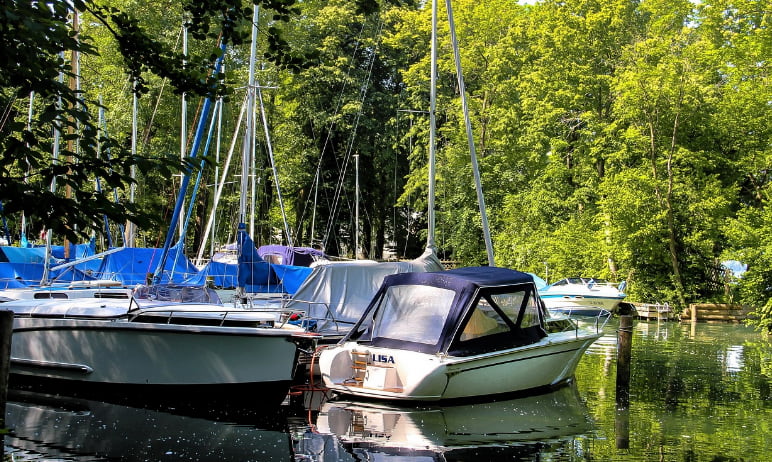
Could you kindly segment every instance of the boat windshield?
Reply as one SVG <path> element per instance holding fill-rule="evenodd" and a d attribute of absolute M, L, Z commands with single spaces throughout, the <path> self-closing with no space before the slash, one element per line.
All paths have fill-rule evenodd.
<path fill-rule="evenodd" d="M 389 287 L 382 298 L 373 323 L 371 338 L 381 338 L 432 345 L 437 344 L 450 311 L 456 293 L 452 290 L 422 285 L 401 285 Z"/>

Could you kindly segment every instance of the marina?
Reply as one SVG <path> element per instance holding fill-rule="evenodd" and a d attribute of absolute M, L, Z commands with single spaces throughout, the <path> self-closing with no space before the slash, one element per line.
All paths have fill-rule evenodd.
<path fill-rule="evenodd" d="M 767 460 L 772 417 L 772 344 L 769 338 L 744 325 L 724 323 L 690 323 L 634 321 L 629 407 L 618 411 L 615 396 L 617 325 L 612 319 L 601 338 L 585 352 L 571 384 L 548 393 L 445 406 L 440 404 L 398 405 L 333 396 L 319 388 L 319 381 L 296 384 L 279 409 L 244 404 L 235 410 L 214 409 L 198 414 L 182 408 L 153 409 L 29 394 L 22 396 L 12 392 L 6 410 L 5 460 L 160 460 L 351 461 L 374 460 L 413 461 L 488 460 L 624 461 L 677 460 Z"/>
<path fill-rule="evenodd" d="M 224 8 L 205 2 L 169 3 L 160 16 L 153 1 L 109 6 L 87 0 L 73 3 L 11 2 L 3 6 L 2 43 L 10 69 L 0 77 L 2 167 L 0 174 L 0 371 L 3 461 L 277 461 L 308 462 L 588 461 L 769 462 L 772 412 L 772 275 L 768 274 L 770 176 L 764 161 L 770 140 L 765 20 L 752 2 L 731 8 L 710 0 L 673 5 L 590 2 L 255 2 Z"/>

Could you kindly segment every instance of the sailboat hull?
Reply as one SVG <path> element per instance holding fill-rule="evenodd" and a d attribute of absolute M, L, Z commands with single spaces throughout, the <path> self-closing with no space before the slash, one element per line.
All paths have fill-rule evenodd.
<path fill-rule="evenodd" d="M 280 402 L 286 394 L 295 372 L 298 350 L 290 332 L 274 329 L 127 322 L 123 320 L 84 320 L 16 317 L 14 321 L 11 357 L 11 386 L 90 397 L 97 395 L 140 396 L 149 400 L 155 399 L 167 401 L 173 399 L 204 401 L 241 396 L 259 397 L 267 401 Z"/>

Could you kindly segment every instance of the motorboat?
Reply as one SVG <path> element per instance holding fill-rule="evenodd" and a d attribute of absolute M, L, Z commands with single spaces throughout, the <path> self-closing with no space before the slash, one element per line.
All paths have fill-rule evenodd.
<path fill-rule="evenodd" d="M 439 272 L 405 273 L 388 276 L 360 320 L 338 344 L 320 350 L 318 362 L 324 384 L 337 393 L 390 400 L 436 401 L 478 397 L 559 387 L 570 380 L 583 353 L 601 334 L 600 330 L 581 327 L 567 319 L 560 320 L 570 328 L 555 329 L 547 324 L 548 314 L 540 299 L 531 275 L 506 268 L 488 267 L 468 267 Z"/>
<path fill-rule="evenodd" d="M 621 301 L 627 296 L 624 292 L 627 282 L 613 283 L 601 278 L 569 277 L 558 281 L 540 289 L 539 294 L 547 307 L 551 312 L 555 312 L 576 315 L 585 315 L 595 316 L 601 311 L 615 312 Z"/>
<path fill-rule="evenodd" d="M 12 387 L 87 397 L 141 397 L 148 401 L 215 402 L 234 399 L 259 400 L 267 405 L 278 405 L 284 398 L 294 377 L 300 348 L 313 348 L 314 335 L 294 326 L 276 324 L 272 315 L 224 306 L 213 290 L 202 287 L 156 285 L 139 287 L 129 300 L 119 299 L 20 300 L 4 303 L 3 308 L 14 311 L 10 367 Z"/>

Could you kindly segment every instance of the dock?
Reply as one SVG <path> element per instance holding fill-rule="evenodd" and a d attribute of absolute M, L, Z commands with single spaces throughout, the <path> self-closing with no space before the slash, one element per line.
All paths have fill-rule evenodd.
<path fill-rule="evenodd" d="M 653 320 L 673 320 L 677 319 L 676 315 L 670 307 L 668 303 L 647 303 L 633 302 L 638 319 Z"/>
<path fill-rule="evenodd" d="M 690 304 L 688 308 L 681 313 L 680 320 L 685 321 L 728 322 L 741 322 L 748 318 L 749 314 L 752 310 L 742 305 L 735 304 L 701 303 L 699 304 Z"/>

